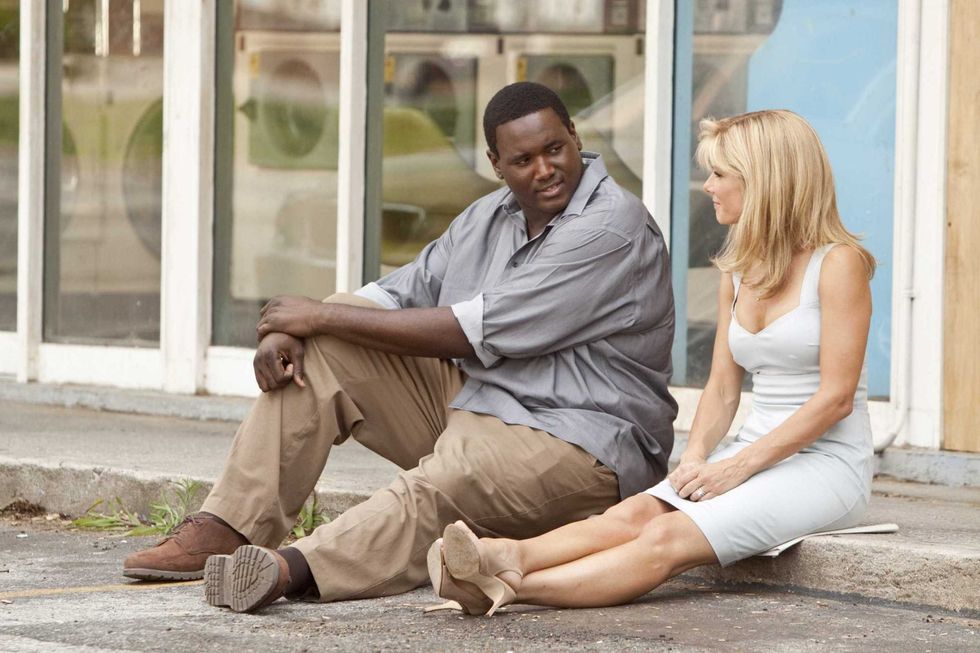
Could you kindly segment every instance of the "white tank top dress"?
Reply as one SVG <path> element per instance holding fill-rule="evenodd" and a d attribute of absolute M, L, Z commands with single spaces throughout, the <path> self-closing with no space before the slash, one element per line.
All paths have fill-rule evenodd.
<path fill-rule="evenodd" d="M 866 369 L 862 371 L 851 414 L 834 425 L 816 441 L 790 457 L 757 474 L 730 491 L 704 502 L 693 502 L 679 497 L 667 479 L 646 491 L 688 515 L 703 532 L 723 567 L 809 533 L 853 526 L 863 517 L 869 499 L 873 469 L 873 447 L 867 403 Z M 820 307 L 818 286 L 823 259 L 833 244 L 814 250 L 804 273 L 799 306 L 754 334 L 741 327 L 735 315 L 734 302 L 728 335 L 731 352 L 736 362 L 752 374 L 754 395 L 751 410 L 733 443 L 713 453 L 707 460 L 712 462 L 730 457 L 779 426 L 816 392 L 819 386 Z M 735 274 L 733 279 L 736 302 L 741 279 Z"/>

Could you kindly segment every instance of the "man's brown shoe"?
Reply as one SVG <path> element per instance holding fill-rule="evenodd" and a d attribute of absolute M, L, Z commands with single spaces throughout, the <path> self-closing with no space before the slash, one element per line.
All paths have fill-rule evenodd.
<path fill-rule="evenodd" d="M 284 557 L 271 549 L 249 545 L 240 547 L 231 555 L 215 555 L 208 558 L 205 569 L 205 597 L 210 606 L 230 607 L 234 612 L 251 612 L 270 604 L 283 596 L 290 579 L 288 564 Z"/>
<path fill-rule="evenodd" d="M 211 555 L 232 553 L 239 547 L 248 543 L 247 539 L 209 513 L 197 513 L 186 518 L 163 540 L 151 548 L 131 554 L 124 561 L 123 575 L 132 578 L 147 580 L 191 580 L 203 578 L 206 559 Z"/>

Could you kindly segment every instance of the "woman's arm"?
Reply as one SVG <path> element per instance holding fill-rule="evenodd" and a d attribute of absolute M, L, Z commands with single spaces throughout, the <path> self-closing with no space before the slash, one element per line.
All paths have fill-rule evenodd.
<path fill-rule="evenodd" d="M 871 292 L 866 269 L 858 251 L 846 246 L 834 247 L 826 256 L 818 286 L 821 308 L 820 367 L 820 385 L 816 393 L 782 424 L 731 458 L 704 466 L 679 492 L 683 496 L 703 487 L 705 493 L 700 500 L 709 499 L 735 487 L 753 475 L 796 453 L 819 438 L 832 426 L 851 413 L 854 396 L 862 370 L 871 314 Z"/>
<path fill-rule="evenodd" d="M 678 466 L 668 477 L 675 489 L 683 487 L 725 435 L 731 425 L 739 405 L 744 369 L 735 362 L 730 351 L 728 337 L 732 304 L 734 300 L 734 288 L 731 274 L 722 274 L 718 295 L 718 308 L 717 329 L 714 344 L 710 374 L 698 404 L 687 445 Z"/>

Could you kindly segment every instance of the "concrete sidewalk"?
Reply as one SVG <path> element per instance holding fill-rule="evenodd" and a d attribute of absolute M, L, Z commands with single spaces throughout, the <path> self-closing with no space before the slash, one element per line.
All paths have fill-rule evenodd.
<path fill-rule="evenodd" d="M 200 583 L 139 583 L 118 577 L 118 562 L 130 551 L 146 546 L 152 539 L 87 532 L 67 532 L 41 517 L 40 521 L 0 518 L 0 651 L 11 653 L 154 651 L 229 651 L 254 653 L 395 651 L 520 652 L 582 651 L 698 653 L 708 651 L 794 653 L 805 651 L 975 653 L 980 619 L 895 604 L 856 605 L 853 600 L 769 588 L 720 588 L 695 579 L 675 579 L 635 602 L 614 608 L 551 610 L 529 606 L 508 606 L 491 619 L 441 612 L 423 614 L 422 608 L 435 602 L 430 587 L 388 598 L 321 604 L 280 601 L 257 614 L 239 614 L 206 605 Z"/>
<path fill-rule="evenodd" d="M 882 601 L 957 611 L 965 615 L 980 616 L 980 487 L 947 487 L 878 479 L 866 523 L 895 522 L 902 528 L 898 534 L 820 537 L 808 540 L 775 559 L 752 559 L 722 570 L 713 568 L 695 572 L 690 577 L 717 587 L 727 584 L 760 584 L 797 591 L 824 592 L 862 602 Z M 128 509 L 145 511 L 173 478 L 193 478 L 209 486 L 218 474 L 236 428 L 235 422 L 195 420 L 165 415 L 142 415 L 43 405 L 0 399 L 0 509 L 17 497 L 42 505 L 49 511 L 78 515 L 96 500 L 118 497 Z M 352 442 L 334 449 L 316 492 L 328 511 L 335 515 L 389 483 L 398 468 Z M 222 398 L 212 402 L 227 412 L 220 417 L 237 418 L 249 402 Z M 147 405 L 166 408 L 166 402 L 209 401 L 201 398 L 179 398 L 143 393 Z"/>

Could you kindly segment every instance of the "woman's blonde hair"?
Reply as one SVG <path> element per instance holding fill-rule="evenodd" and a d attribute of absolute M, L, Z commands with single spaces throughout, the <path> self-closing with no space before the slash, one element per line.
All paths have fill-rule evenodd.
<path fill-rule="evenodd" d="M 710 118 L 701 121 L 696 157 L 701 168 L 737 177 L 743 184 L 743 205 L 739 220 L 729 231 L 722 248 L 713 261 L 721 271 L 744 275 L 755 266 L 761 267 L 761 277 L 751 280 L 761 298 L 771 297 L 784 285 L 793 253 L 833 243 L 846 244 L 856 249 L 864 259 L 870 279 L 875 269 L 875 259 L 842 224 L 837 206 L 833 176 L 827 155 L 815 131 L 802 117 L 788 110 L 764 110 L 716 120 Z"/>

